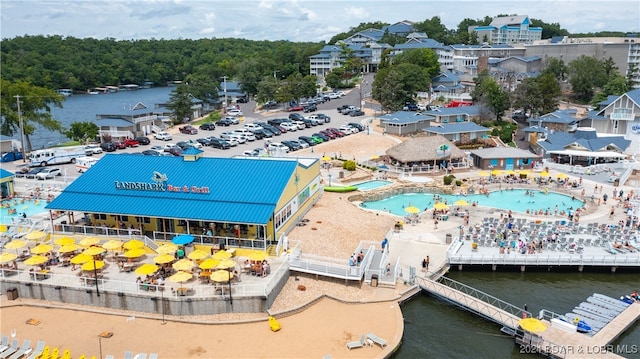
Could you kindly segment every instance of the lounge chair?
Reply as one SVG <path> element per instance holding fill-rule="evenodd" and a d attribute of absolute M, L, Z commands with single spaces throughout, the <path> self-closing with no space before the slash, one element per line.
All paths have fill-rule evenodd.
<path fill-rule="evenodd" d="M 149 359 L 158 359 L 158 354 L 156 353 L 150 353 L 149 355 Z"/>
<path fill-rule="evenodd" d="M 382 347 L 384 347 L 388 344 L 386 340 L 375 335 L 376 334 L 370 333 L 368 334 L 368 338 L 374 342 Z"/>
<path fill-rule="evenodd" d="M 110 355 L 106 355 L 105 358 L 106 359 L 115 359 L 114 355 L 108 354 Z"/>
<path fill-rule="evenodd" d="M 360 348 L 364 346 L 366 342 L 366 337 L 363 333 L 359 341 L 348 342 L 346 346 L 350 350 L 354 348 Z"/>
<path fill-rule="evenodd" d="M 126 359 L 133 359 L 133 352 L 127 351 L 126 350 L 124 357 Z"/>
<path fill-rule="evenodd" d="M 16 352 L 20 349 L 18 339 L 13 339 L 10 346 L 0 354 L 0 358 L 4 359 L 7 358 Z"/>
<path fill-rule="evenodd" d="M 37 343 L 36 348 L 28 354 L 28 355 L 27 359 L 34 359 L 44 352 L 44 349 L 46 345 L 46 342 L 42 340 L 39 340 Z"/>
<path fill-rule="evenodd" d="M 25 339 L 21 347 L 8 358 L 11 359 L 18 359 L 25 355 L 26 355 L 32 351 L 31 344 L 31 340 L 29 339 Z"/>

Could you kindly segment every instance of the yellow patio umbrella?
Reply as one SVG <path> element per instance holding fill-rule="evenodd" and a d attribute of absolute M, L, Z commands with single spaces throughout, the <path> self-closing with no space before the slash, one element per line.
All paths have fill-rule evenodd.
<path fill-rule="evenodd" d="M 549 172 L 545 171 L 541 172 L 540 171 L 539 176 L 545 177 L 549 177 L 550 176 Z"/>
<path fill-rule="evenodd" d="M 377 155 L 373 155 L 369 157 L 371 158 L 369 159 L 374 160 L 379 159 L 379 156 Z"/>
<path fill-rule="evenodd" d="M 445 210 L 449 208 L 449 206 L 442 202 L 439 202 L 435 204 L 434 207 L 436 210 Z"/>
<path fill-rule="evenodd" d="M 561 174 L 558 174 L 557 178 L 560 179 L 564 179 L 569 178 L 569 176 L 563 173 L 559 173 Z"/>
<path fill-rule="evenodd" d="M 224 250 L 220 250 L 213 255 L 212 258 L 218 260 L 223 260 L 228 259 L 232 257 L 232 254 Z"/>
<path fill-rule="evenodd" d="M 123 247 L 128 250 L 140 248 L 142 248 L 145 246 L 144 242 L 141 241 L 136 239 L 132 239 L 124 243 Z"/>
<path fill-rule="evenodd" d="M 262 261 L 268 258 L 268 256 L 266 252 L 262 251 L 255 251 L 251 253 L 250 253 L 248 257 L 250 260 L 257 261 Z"/>
<path fill-rule="evenodd" d="M 505 170 L 505 174 L 510 175 L 514 175 L 515 173 L 515 171 L 511 169 L 506 171 Z"/>
<path fill-rule="evenodd" d="M 167 254 L 161 254 L 153 258 L 154 263 L 159 264 L 164 264 L 169 263 L 175 260 L 175 258 L 173 255 Z"/>
<path fill-rule="evenodd" d="M 105 249 L 101 247 L 90 247 L 86 249 L 82 252 L 82 253 L 90 256 L 99 255 L 105 252 Z"/>
<path fill-rule="evenodd" d="M 332 159 L 328 156 L 324 156 L 320 159 L 322 159 L 322 161 L 329 161 Z"/>
<path fill-rule="evenodd" d="M 487 177 L 491 174 L 487 171 L 480 171 L 479 174 L 482 177 Z"/>
<path fill-rule="evenodd" d="M 109 250 L 113 250 L 113 251 L 122 249 L 122 247 L 124 243 L 123 241 L 112 239 L 102 244 L 102 248 Z"/>
<path fill-rule="evenodd" d="M 165 243 L 157 248 L 155 251 L 160 254 L 173 254 L 177 251 L 178 247 L 177 245 L 170 243 Z"/>
<path fill-rule="evenodd" d="M 42 244 L 39 244 L 32 249 L 31 248 L 31 253 L 36 254 L 42 254 L 47 253 L 53 251 L 53 248 L 55 248 L 51 245 L 40 243 Z"/>
<path fill-rule="evenodd" d="M 145 255 L 146 252 L 145 252 L 144 248 L 135 248 L 137 249 L 132 249 L 125 252 L 124 255 L 125 257 L 130 258 L 138 258 L 144 255 Z"/>
<path fill-rule="evenodd" d="M 0 263 L 6 263 L 15 260 L 18 256 L 19 255 L 12 253 L 7 252 L 0 254 Z"/>
<path fill-rule="evenodd" d="M 225 270 L 220 270 L 215 272 L 210 275 L 210 279 L 216 282 L 228 282 L 232 277 L 233 279 L 233 273 L 230 272 Z"/>
<path fill-rule="evenodd" d="M 192 278 L 193 276 L 191 273 L 183 271 L 178 271 L 178 272 L 171 276 L 167 278 L 170 281 L 176 283 L 181 283 L 186 281 Z"/>
<path fill-rule="evenodd" d="M 523 170 L 518 173 L 521 175 L 527 175 L 525 176 L 531 175 L 531 172 L 527 170 Z"/>
<path fill-rule="evenodd" d="M 467 206 L 470 204 L 465 200 L 461 199 L 454 202 L 454 205 L 459 206 Z"/>
<path fill-rule="evenodd" d="M 414 206 L 410 206 L 405 208 L 405 211 L 412 214 L 416 214 L 420 212 L 420 209 Z"/>
<path fill-rule="evenodd" d="M 65 245 L 75 244 L 75 239 L 70 237 L 64 236 L 66 237 L 61 237 L 54 240 L 54 244 L 61 246 L 67 246 Z"/>
<path fill-rule="evenodd" d="M 491 171 L 491 175 L 495 176 L 500 175 L 502 171 L 496 169 Z"/>
<path fill-rule="evenodd" d="M 188 271 L 192 269 L 195 264 L 195 263 L 188 259 L 184 258 L 172 264 L 173 268 L 179 271 Z"/>
<path fill-rule="evenodd" d="M 103 261 L 96 261 L 92 260 L 84 263 L 81 268 L 85 271 L 91 271 L 101 269 L 105 266 L 105 262 Z"/>
<path fill-rule="evenodd" d="M 205 270 L 209 269 L 213 269 L 217 267 L 220 262 L 221 261 L 210 258 L 208 258 L 206 259 L 200 263 L 199 268 Z"/>
<path fill-rule="evenodd" d="M 29 266 L 40 265 L 47 262 L 50 259 L 45 256 L 38 255 L 34 255 L 24 261 L 24 264 Z"/>
<path fill-rule="evenodd" d="M 193 251 L 187 255 L 188 258 L 194 260 L 200 260 L 205 258 L 209 256 L 211 254 L 209 253 L 199 249 Z"/>
<path fill-rule="evenodd" d="M 90 247 L 90 246 L 98 244 L 100 241 L 101 240 L 97 237 L 85 237 L 79 241 L 79 245 L 80 245 L 84 247 Z"/>
<path fill-rule="evenodd" d="M 236 264 L 235 261 L 228 259 L 226 260 L 222 260 L 216 267 L 216 269 L 227 269 L 235 267 Z"/>
<path fill-rule="evenodd" d="M 70 263 L 75 264 L 83 264 L 89 261 L 93 261 L 93 257 L 89 255 L 81 253 L 71 258 Z"/>
<path fill-rule="evenodd" d="M 6 225 L 2 224 L 0 224 L 0 233 L 4 233 L 7 232 L 8 229 Z"/>
<path fill-rule="evenodd" d="M 523 330 L 535 333 L 544 332 L 547 328 L 546 324 L 544 323 L 540 320 L 536 318 L 526 318 L 519 320 L 518 324 Z"/>
<path fill-rule="evenodd" d="M 9 249 L 19 249 L 27 245 L 26 241 L 20 240 L 15 239 L 6 244 L 4 248 Z"/>
<path fill-rule="evenodd" d="M 41 239 L 47 235 L 45 232 L 37 230 L 30 232 L 25 235 L 25 239 L 30 240 L 32 240 L 36 241 Z"/>
<path fill-rule="evenodd" d="M 135 272 L 138 275 L 149 275 L 154 273 L 160 268 L 156 264 L 146 263 L 136 269 Z"/>
<path fill-rule="evenodd" d="M 74 243 L 70 244 L 69 244 L 61 246 L 58 250 L 58 252 L 63 253 L 67 253 L 72 252 L 77 250 L 82 249 L 82 247 Z"/>

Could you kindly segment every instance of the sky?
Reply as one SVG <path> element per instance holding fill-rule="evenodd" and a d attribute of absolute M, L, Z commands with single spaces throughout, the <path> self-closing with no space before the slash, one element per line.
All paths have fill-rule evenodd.
<path fill-rule="evenodd" d="M 447 29 L 455 29 L 464 18 L 479 19 L 500 14 L 524 15 L 550 23 L 557 23 L 572 33 L 606 31 L 640 32 L 640 1 L 636 0 L 507 0 L 472 1 L 450 0 L 397 1 L 393 0 L 284 0 L 211 0 L 207 1 L 185 0 L 76 0 L 72 1 L 2 0 L 0 4 L 0 36 L 4 39 L 27 35 L 55 35 L 97 39 L 112 38 L 118 40 L 165 39 L 238 38 L 254 40 L 287 40 L 297 42 L 313 42 L 328 41 L 335 35 L 365 22 L 377 22 L 394 23 L 405 20 L 420 22 L 438 15 Z"/>

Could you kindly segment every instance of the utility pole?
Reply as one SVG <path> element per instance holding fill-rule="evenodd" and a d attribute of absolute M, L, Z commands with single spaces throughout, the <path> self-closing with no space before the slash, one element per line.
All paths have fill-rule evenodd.
<path fill-rule="evenodd" d="M 23 163 L 26 163 L 25 143 L 24 138 L 24 127 L 22 118 L 21 109 L 20 95 L 15 95 L 14 97 L 16 98 L 17 104 L 17 108 L 19 120 L 20 135 L 21 149 L 23 161 Z"/>
<path fill-rule="evenodd" d="M 223 76 L 222 79 L 223 79 L 224 93 L 224 102 L 223 106 L 226 113 L 227 103 L 227 90 L 226 81 L 228 77 L 227 76 Z"/>

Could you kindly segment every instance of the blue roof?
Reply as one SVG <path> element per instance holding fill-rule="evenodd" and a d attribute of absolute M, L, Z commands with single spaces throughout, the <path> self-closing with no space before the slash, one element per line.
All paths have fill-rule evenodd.
<path fill-rule="evenodd" d="M 422 114 L 418 112 L 406 111 L 397 111 L 397 112 L 389 114 L 384 115 L 379 117 L 380 121 L 384 123 L 412 123 L 431 120 L 433 119 L 433 117 Z"/>
<path fill-rule="evenodd" d="M 134 124 L 133 123 L 127 120 L 119 118 L 102 118 L 104 119 L 100 119 L 96 120 L 96 125 L 103 127 L 130 127 Z"/>
<path fill-rule="evenodd" d="M 425 132 L 431 132 L 441 134 L 462 133 L 479 132 L 483 132 L 490 131 L 490 129 L 479 125 L 473 122 L 462 122 L 456 123 L 443 124 L 436 126 L 432 126 L 424 129 Z"/>
<path fill-rule="evenodd" d="M 551 113 L 546 114 L 541 116 L 537 118 L 532 118 L 527 121 L 530 123 L 535 123 L 539 124 L 544 123 L 552 123 L 571 124 L 580 121 L 574 115 L 578 112 L 574 109 L 569 109 L 565 110 L 557 110 Z"/>
<path fill-rule="evenodd" d="M 604 150 L 607 147 L 611 145 L 623 151 L 627 149 L 631 142 L 630 140 L 625 140 L 623 136 L 610 136 L 598 137 L 596 132 L 580 131 L 576 131 L 575 133 L 559 132 L 549 133 L 546 140 L 537 143 L 547 151 L 565 150 L 570 145 L 577 144 L 592 152 Z"/>
<path fill-rule="evenodd" d="M 437 76 L 432 79 L 432 83 L 452 83 L 450 82 L 456 83 L 460 82 L 460 80 L 459 76 L 451 71 L 447 70 L 447 71 L 442 72 Z"/>
<path fill-rule="evenodd" d="M 425 39 L 420 41 L 409 41 L 405 43 L 401 44 L 396 44 L 393 48 L 399 50 L 410 49 L 418 49 L 422 48 L 439 49 L 449 47 L 432 39 Z"/>
<path fill-rule="evenodd" d="M 436 116 L 441 116 L 460 115 L 465 114 L 471 116 L 479 114 L 479 107 L 475 105 L 471 106 L 462 106 L 458 107 L 442 108 L 435 110 L 427 111 L 423 111 L 423 113 Z"/>
<path fill-rule="evenodd" d="M 0 178 L 5 179 L 3 178 L 12 177 L 14 174 L 4 169 L 0 168 Z"/>
<path fill-rule="evenodd" d="M 640 89 L 635 89 L 625 93 L 630 99 L 631 99 L 638 105 L 640 106 Z"/>
<path fill-rule="evenodd" d="M 140 216 L 254 224 L 266 224 L 273 214 L 285 188 L 295 173 L 298 164 L 296 160 L 279 160 L 220 158 L 201 158 L 196 161 L 184 161 L 182 157 L 144 156 L 129 154 L 106 154 L 92 168 L 69 185 L 59 196 L 46 206 L 47 209 L 111 214 L 115 213 Z"/>

